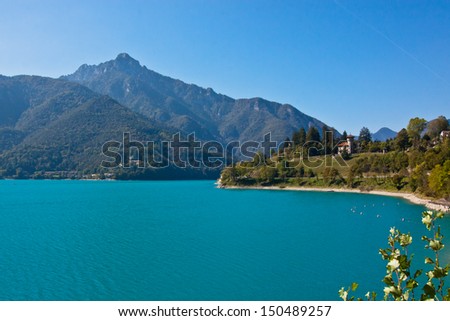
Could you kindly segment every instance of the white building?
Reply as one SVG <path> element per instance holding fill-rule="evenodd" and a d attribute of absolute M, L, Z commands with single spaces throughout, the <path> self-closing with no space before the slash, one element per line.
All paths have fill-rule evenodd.
<path fill-rule="evenodd" d="M 354 136 L 352 135 L 348 135 L 347 138 L 347 140 L 342 142 L 338 144 L 338 154 L 341 154 L 346 150 L 348 154 L 352 154 L 354 151 Z"/>

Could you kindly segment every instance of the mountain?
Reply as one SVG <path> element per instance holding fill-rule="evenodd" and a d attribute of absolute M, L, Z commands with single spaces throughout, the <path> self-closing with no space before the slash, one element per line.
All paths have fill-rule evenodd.
<path fill-rule="evenodd" d="M 325 125 L 320 121 L 304 114 L 290 105 L 271 102 L 261 98 L 236 99 L 216 93 L 212 88 L 203 88 L 164 76 L 148 69 L 126 54 L 120 54 L 116 59 L 94 66 L 83 65 L 74 74 L 55 79 L 36 76 L 18 76 L 12 77 L 0 76 L 0 177 L 58 177 L 76 178 L 97 174 L 120 178 L 151 179 L 216 178 L 219 174 L 219 168 L 208 168 L 202 164 L 184 167 L 175 162 L 164 168 L 152 169 L 138 167 L 140 154 L 135 147 L 131 155 L 131 168 L 106 169 L 100 166 L 106 157 L 101 151 L 107 141 L 122 142 L 124 133 L 130 133 L 133 140 L 144 142 L 156 142 L 156 155 L 162 151 L 158 149 L 158 143 L 171 141 L 172 135 L 179 131 L 184 138 L 192 132 L 202 141 L 213 140 L 226 144 L 233 141 L 261 141 L 266 133 L 271 132 L 273 140 L 281 142 L 299 128 L 313 126 L 319 128 Z M 198 155 L 190 149 L 194 144 L 188 143 L 189 149 L 181 152 L 184 161 Z M 212 151 L 209 156 L 217 156 Z M 118 150 L 122 152 L 123 143 Z"/>
<path fill-rule="evenodd" d="M 121 131 L 131 131 L 149 138 L 161 139 L 159 128 L 154 128 L 148 120 L 124 107 L 109 97 L 100 95 L 80 85 L 64 81 L 34 76 L 27 76 L 5 77 L 1 76 L 0 81 L 0 142 L 1 164 L 3 168 L 21 168 L 28 171 L 35 170 L 76 170 L 93 169 L 93 164 L 100 164 L 99 158 L 102 144 L 110 140 L 122 140 Z M 132 123 L 134 128 L 129 128 Z"/>
<path fill-rule="evenodd" d="M 394 131 L 386 127 L 383 127 L 376 132 L 372 134 L 372 140 L 375 141 L 386 141 L 386 140 L 395 138 L 397 136 L 397 132 Z"/>
<path fill-rule="evenodd" d="M 101 172 L 100 164 L 106 158 L 101 153 L 103 143 L 114 140 L 122 143 L 123 133 L 129 132 L 133 140 L 146 141 L 156 141 L 167 140 L 171 137 L 166 126 L 151 120 L 121 105 L 110 97 L 98 94 L 83 86 L 62 80 L 33 76 L 24 76 L 8 77 L 0 76 L 0 176 L 27 177 L 49 171 L 95 173 Z M 139 175 L 149 178 L 187 177 L 194 178 L 204 177 L 204 173 L 169 168 L 155 173 L 141 171 Z M 137 172 L 121 170 L 118 174 L 133 177 Z"/>
<path fill-rule="evenodd" d="M 196 136 L 204 140 L 216 140 L 223 143 L 234 141 L 261 141 L 265 133 L 272 132 L 272 138 L 280 142 L 291 135 L 301 127 L 308 128 L 313 125 L 319 129 L 325 124 L 320 121 L 307 115 L 290 105 L 273 102 L 261 98 L 243 99 L 236 99 L 217 93 L 211 88 L 204 88 L 162 75 L 145 67 L 126 53 L 118 54 L 116 59 L 96 65 L 83 65 L 73 74 L 60 77 L 63 79 L 81 84 L 94 91 L 111 97 L 132 110 L 153 120 L 164 123 L 171 127 L 187 133 L 195 132 Z"/>

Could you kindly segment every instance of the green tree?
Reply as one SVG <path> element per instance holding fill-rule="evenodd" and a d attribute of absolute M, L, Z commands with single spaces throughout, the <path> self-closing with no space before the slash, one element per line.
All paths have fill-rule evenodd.
<path fill-rule="evenodd" d="M 316 175 L 312 169 L 308 169 L 306 173 L 307 177 L 312 178 L 314 178 Z"/>
<path fill-rule="evenodd" d="M 416 166 L 411 173 L 410 177 L 410 181 L 409 184 L 412 190 L 413 191 L 417 191 L 422 193 L 426 193 L 428 190 L 428 177 L 426 169 L 426 165 L 424 161 L 420 164 L 416 165 Z"/>
<path fill-rule="evenodd" d="M 272 183 L 273 183 L 275 179 L 277 176 L 277 169 L 271 167 L 265 166 L 261 168 L 259 177 L 263 182 Z"/>
<path fill-rule="evenodd" d="M 380 152 L 381 150 L 381 142 L 377 141 L 373 142 L 371 142 L 368 144 L 368 148 L 369 152 L 374 153 Z"/>
<path fill-rule="evenodd" d="M 409 165 L 408 158 L 407 154 L 403 152 L 399 152 L 401 153 L 394 153 L 393 156 L 393 164 L 390 166 L 392 167 L 391 170 L 395 172 L 398 172 L 403 169 L 406 169 L 408 166 Z"/>
<path fill-rule="evenodd" d="M 318 129 L 313 126 L 311 126 L 308 130 L 307 134 L 306 135 L 306 141 L 305 143 L 308 148 L 308 152 L 310 156 L 314 156 L 319 154 L 319 150 L 321 149 L 320 142 L 320 135 Z"/>
<path fill-rule="evenodd" d="M 369 129 L 365 127 L 363 127 L 360 131 L 360 132 L 358 140 L 358 144 L 359 152 L 367 152 L 369 149 L 369 144 L 371 141 L 371 135 Z"/>
<path fill-rule="evenodd" d="M 348 148 L 343 148 L 345 149 L 341 152 L 340 156 L 341 154 L 341 156 L 344 160 L 348 160 L 350 159 L 350 155 L 347 149 Z"/>
<path fill-rule="evenodd" d="M 324 151 L 325 154 L 329 155 L 332 151 L 334 139 L 333 138 L 333 129 L 325 125 L 322 128 L 322 144 L 325 150 Z"/>
<path fill-rule="evenodd" d="M 257 167 L 264 164 L 265 162 L 265 157 L 262 151 L 258 151 L 255 155 L 253 159 L 249 163 L 250 167 Z"/>
<path fill-rule="evenodd" d="M 290 167 L 290 166 L 289 162 L 285 160 L 281 160 L 277 165 L 277 176 L 284 181 L 289 177 L 294 176 L 294 169 Z"/>
<path fill-rule="evenodd" d="M 356 187 L 354 186 L 355 180 L 355 172 L 351 170 L 350 170 L 348 175 L 347 176 L 346 180 L 347 186 L 351 188 Z"/>
<path fill-rule="evenodd" d="M 308 129 L 306 136 L 306 142 L 320 142 L 320 136 L 319 132 L 316 127 L 312 126 Z"/>
<path fill-rule="evenodd" d="M 450 160 L 446 160 L 443 166 L 437 164 L 431 172 L 428 179 L 429 183 L 430 190 L 438 197 L 450 198 Z"/>
<path fill-rule="evenodd" d="M 397 189 L 398 190 L 402 189 L 405 185 L 404 178 L 404 176 L 399 174 L 394 174 L 392 177 L 392 181 L 394 185 Z"/>
<path fill-rule="evenodd" d="M 372 141 L 371 135 L 369 129 L 367 127 L 363 127 L 360 131 L 359 138 L 358 140 L 361 142 L 365 142 L 368 143 Z"/>
<path fill-rule="evenodd" d="M 409 167 L 413 169 L 418 165 L 424 162 L 424 153 L 421 152 L 415 149 L 413 149 L 408 153 L 409 163 Z"/>
<path fill-rule="evenodd" d="M 303 166 L 299 166 L 301 167 L 298 167 L 296 173 L 296 177 L 303 178 L 305 175 L 305 170 Z"/>
<path fill-rule="evenodd" d="M 431 138 L 437 138 L 440 134 L 443 131 L 448 129 L 449 125 L 447 118 L 443 116 L 439 116 L 438 118 L 431 121 L 427 124 L 427 129 L 426 134 Z"/>
<path fill-rule="evenodd" d="M 346 130 L 344 130 L 341 136 L 341 140 L 344 141 L 348 140 L 347 139 L 348 134 L 347 134 Z"/>
<path fill-rule="evenodd" d="M 300 141 L 299 132 L 295 131 L 292 136 L 292 141 L 294 145 L 294 146 L 298 146 Z"/>
<path fill-rule="evenodd" d="M 425 119 L 417 117 L 411 119 L 410 120 L 407 126 L 407 132 L 413 143 L 414 147 L 417 147 L 421 135 L 425 128 L 427 123 Z"/>
<path fill-rule="evenodd" d="M 283 144 L 283 148 L 286 148 L 284 149 L 292 147 L 292 142 L 289 137 L 286 137 L 284 142 Z"/>
<path fill-rule="evenodd" d="M 294 146 L 298 147 L 299 146 L 303 146 L 306 140 L 306 132 L 304 128 L 299 128 L 301 129 L 297 132 L 294 132 L 292 139 Z"/>
<path fill-rule="evenodd" d="M 304 127 L 300 128 L 299 133 L 299 146 L 302 146 L 306 141 L 306 132 L 304 128 L 302 128 Z"/>
<path fill-rule="evenodd" d="M 398 132 L 398 133 L 395 139 L 395 146 L 397 151 L 403 151 L 410 147 L 409 138 L 407 130 L 404 128 Z"/>
<path fill-rule="evenodd" d="M 332 184 L 336 182 L 337 178 L 339 177 L 339 173 L 337 169 L 335 168 L 330 167 L 326 167 L 324 170 L 323 175 L 324 182 L 328 184 Z"/>
<path fill-rule="evenodd" d="M 222 171 L 221 178 L 221 183 L 225 185 L 228 183 L 234 184 L 237 182 L 238 174 L 236 167 L 233 165 L 234 166 L 227 167 Z"/>

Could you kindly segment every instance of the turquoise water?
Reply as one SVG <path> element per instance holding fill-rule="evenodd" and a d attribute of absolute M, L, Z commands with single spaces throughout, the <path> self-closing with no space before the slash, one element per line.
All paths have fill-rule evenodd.
<path fill-rule="evenodd" d="M 383 289 L 381 279 L 384 275 L 384 264 L 377 252 L 380 247 L 385 247 L 388 231 L 391 225 L 412 233 L 417 246 L 412 250 L 419 256 L 422 245 L 419 237 L 426 231 L 420 222 L 422 207 L 410 204 L 400 199 L 371 195 L 310 192 L 233 190 L 216 189 L 213 181 L 150 182 L 79 181 L 0 181 L 0 300 L 338 300 L 337 292 L 340 287 L 355 281 L 360 283 L 361 292 Z M 444 235 L 450 236 L 450 218 L 442 221 Z M 442 259 L 450 262 L 450 257 L 447 251 Z"/>

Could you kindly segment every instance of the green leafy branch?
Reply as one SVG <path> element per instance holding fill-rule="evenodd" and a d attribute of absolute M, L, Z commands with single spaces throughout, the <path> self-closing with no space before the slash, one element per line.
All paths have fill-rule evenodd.
<path fill-rule="evenodd" d="M 382 281 L 385 283 L 383 300 L 405 301 L 418 299 L 423 300 L 443 300 L 450 301 L 450 287 L 444 292 L 445 279 L 448 275 L 450 268 L 449 263 L 444 267 L 440 265 L 439 257 L 439 253 L 444 247 L 443 239 L 444 237 L 441 233 L 440 226 L 436 226 L 436 220 L 440 219 L 445 215 L 440 212 L 426 211 L 422 213 L 422 222 L 428 231 L 432 232 L 432 237 L 423 236 L 422 239 L 426 243 L 425 248 L 434 252 L 434 260 L 430 257 L 425 257 L 425 263 L 431 266 L 429 271 L 424 274 L 427 276 L 427 282 L 423 285 L 420 297 L 416 298 L 416 290 L 419 286 L 418 277 L 424 273 L 422 269 L 415 271 L 412 275 L 411 270 L 411 263 L 414 255 L 408 255 L 408 248 L 412 243 L 413 239 L 410 233 L 404 234 L 394 227 L 390 229 L 388 240 L 389 247 L 384 249 L 380 249 L 379 252 L 383 260 L 387 261 L 386 268 L 386 274 Z M 345 301 L 351 301 L 355 300 L 355 296 L 349 296 L 350 292 L 355 292 L 358 287 L 358 283 L 354 283 L 346 289 L 343 287 L 338 291 L 339 296 Z M 365 296 L 365 300 L 374 301 L 377 297 L 376 292 L 367 292 Z M 363 300 L 363 298 L 356 298 L 356 300 Z"/>

